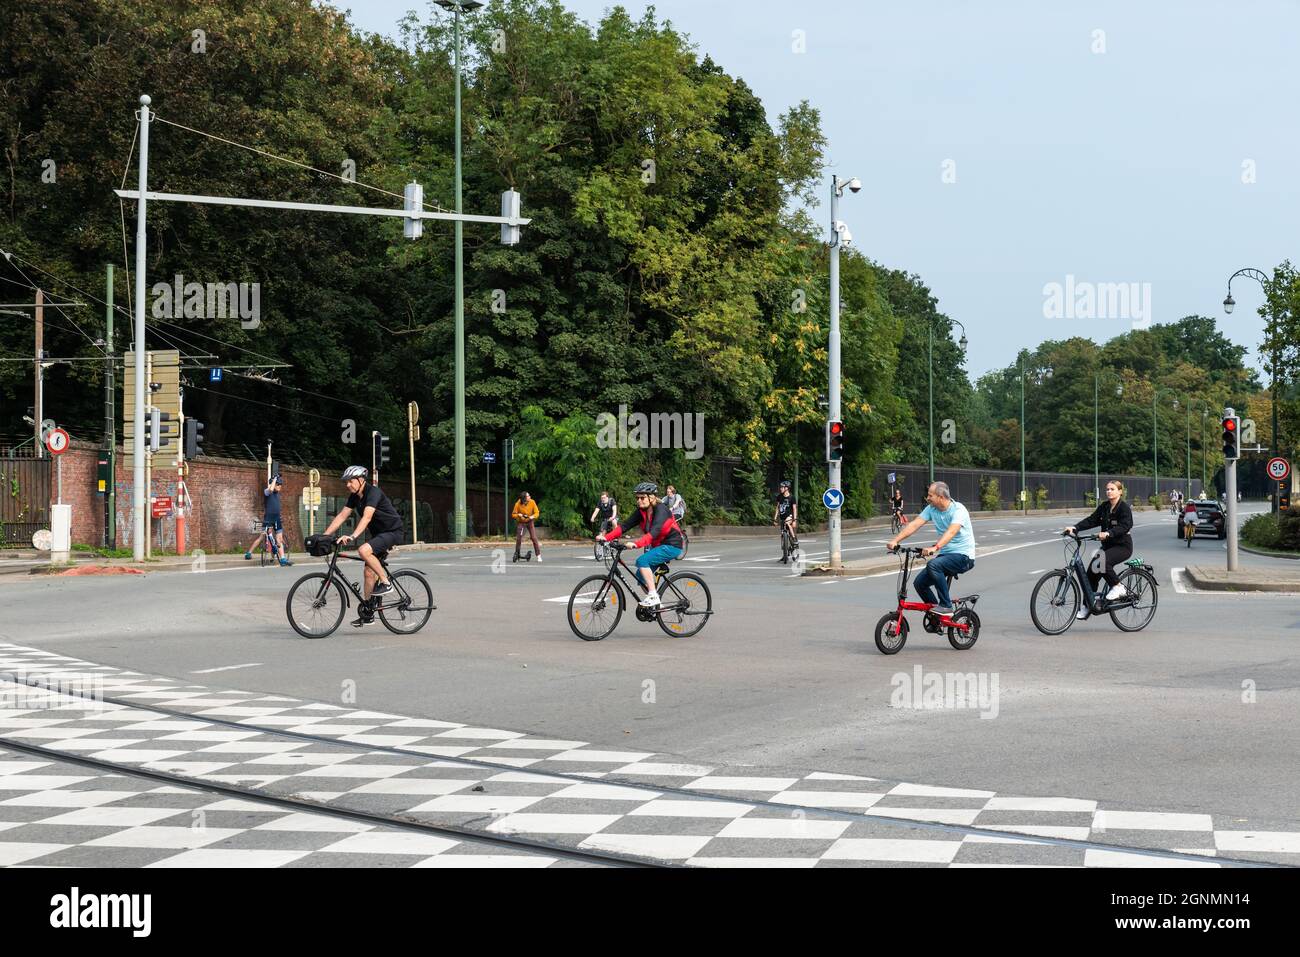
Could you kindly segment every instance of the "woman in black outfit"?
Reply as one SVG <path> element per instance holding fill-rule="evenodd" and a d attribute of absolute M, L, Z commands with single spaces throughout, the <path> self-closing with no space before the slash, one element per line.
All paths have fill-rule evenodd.
<path fill-rule="evenodd" d="M 1109 601 L 1124 598 L 1128 591 L 1120 584 L 1116 569 L 1132 556 L 1133 548 L 1130 532 L 1134 524 L 1133 512 L 1129 504 L 1123 499 L 1124 489 L 1123 483 L 1118 480 L 1112 480 L 1106 484 L 1106 500 L 1091 515 L 1076 526 L 1068 527 L 1065 531 L 1069 533 L 1099 527 L 1103 530 L 1097 536 L 1103 547 L 1098 556 L 1101 562 L 1101 571 L 1094 571 L 1095 563 L 1089 568 L 1088 575 L 1091 586 L 1095 592 L 1102 576 L 1111 587 L 1105 596 Z M 1088 617 L 1090 609 L 1085 605 L 1076 616 L 1081 619 Z"/>

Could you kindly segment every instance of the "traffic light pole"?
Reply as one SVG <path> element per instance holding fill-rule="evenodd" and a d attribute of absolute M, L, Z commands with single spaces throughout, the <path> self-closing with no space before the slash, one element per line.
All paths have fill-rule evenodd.
<path fill-rule="evenodd" d="M 840 297 L 839 274 L 840 234 L 837 228 L 838 216 L 838 200 L 841 187 L 836 174 L 832 173 L 832 186 L 830 206 L 831 236 L 829 255 L 829 289 L 828 396 L 828 421 L 841 421 L 840 380 L 841 345 L 840 340 Z M 842 565 L 841 532 L 842 507 L 829 510 L 828 519 L 829 537 L 829 564 L 831 569 L 840 569 Z M 841 488 L 841 461 L 829 461 L 828 466 L 828 487 L 837 490 Z"/>
<path fill-rule="evenodd" d="M 1237 483 L 1237 461 L 1225 462 L 1227 541 L 1227 571 L 1234 571 L 1238 569 Z"/>

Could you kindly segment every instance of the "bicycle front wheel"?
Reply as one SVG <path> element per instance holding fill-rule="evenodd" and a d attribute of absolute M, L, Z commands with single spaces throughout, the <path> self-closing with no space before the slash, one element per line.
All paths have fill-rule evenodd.
<path fill-rule="evenodd" d="M 685 572 L 672 575 L 665 579 L 661 586 L 661 610 L 657 617 L 661 629 L 671 637 L 689 637 L 695 635 L 705 626 L 712 612 L 711 594 L 703 579 L 694 573 Z"/>
<path fill-rule="evenodd" d="M 414 569 L 403 569 L 390 574 L 390 580 L 396 592 L 386 597 L 379 609 L 379 618 L 390 631 L 399 634 L 412 634 L 420 630 L 428 621 L 434 608 L 431 588 L 425 576 Z"/>
<path fill-rule="evenodd" d="M 1119 581 L 1129 593 L 1121 607 L 1111 610 L 1110 615 L 1115 625 L 1123 631 L 1130 632 L 1138 631 L 1146 627 L 1154 616 L 1158 602 L 1158 587 L 1155 578 L 1145 569 L 1131 567 L 1120 576 Z"/>
<path fill-rule="evenodd" d="M 306 638 L 314 639 L 327 637 L 339 627 L 347 606 L 347 600 L 343 586 L 339 580 L 318 572 L 303 576 L 291 587 L 286 600 L 286 611 L 289 622 L 296 632 Z"/>
<path fill-rule="evenodd" d="M 575 635 L 586 641 L 599 641 L 612 633 L 621 618 L 625 602 L 622 590 L 617 583 L 606 576 L 595 575 L 585 578 L 575 588 L 568 602 L 568 623 Z"/>
<path fill-rule="evenodd" d="M 1052 635 L 1062 634 L 1072 625 L 1079 610 L 1081 602 L 1080 590 L 1077 582 L 1067 571 L 1058 569 L 1044 574 L 1036 584 L 1031 597 L 1031 618 L 1036 628 L 1043 634 Z"/>

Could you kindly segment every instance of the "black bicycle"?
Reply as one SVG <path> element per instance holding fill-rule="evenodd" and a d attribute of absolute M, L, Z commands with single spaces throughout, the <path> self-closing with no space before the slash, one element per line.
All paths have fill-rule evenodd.
<path fill-rule="evenodd" d="M 1144 629 L 1154 617 L 1158 602 L 1158 586 L 1153 567 L 1138 557 L 1127 559 L 1118 581 L 1126 590 L 1125 597 L 1111 601 L 1105 597 L 1105 591 L 1093 592 L 1081 555 L 1084 541 L 1099 541 L 1097 534 L 1083 536 L 1073 533 L 1061 533 L 1066 539 L 1066 567 L 1049 571 L 1040 578 L 1032 592 L 1030 608 L 1032 621 L 1041 633 L 1059 636 L 1072 626 L 1084 600 L 1093 615 L 1108 613 L 1116 626 L 1127 633 Z"/>
<path fill-rule="evenodd" d="M 897 534 L 902 528 L 904 523 L 901 509 L 895 507 L 891 509 L 891 534 Z"/>
<path fill-rule="evenodd" d="M 782 556 L 780 560 L 783 565 L 793 561 L 798 562 L 798 555 L 800 548 L 797 536 L 791 531 L 789 523 L 784 519 L 779 519 L 781 534 L 781 544 Z"/>
<path fill-rule="evenodd" d="M 365 562 L 359 555 L 344 555 L 335 536 L 309 536 L 306 542 L 307 553 L 317 557 L 331 556 L 326 571 L 309 573 L 298 580 L 288 592 L 286 611 L 290 624 L 297 633 L 307 638 L 326 638 L 338 629 L 351 602 L 349 592 L 355 597 L 364 617 L 376 614 L 388 630 L 398 634 L 413 634 L 425 626 L 435 608 L 430 584 L 422 573 L 414 569 L 401 569 L 388 575 L 394 590 L 387 595 L 365 599 L 361 586 L 349 579 L 338 566 L 339 557 Z M 381 557 L 381 565 L 388 572 L 387 561 Z"/>
<path fill-rule="evenodd" d="M 586 641 L 602 640 L 613 632 L 621 618 L 626 601 L 625 588 L 634 595 L 647 593 L 641 577 L 623 562 L 621 553 L 630 546 L 624 542 L 608 542 L 612 557 L 607 574 L 589 576 L 578 583 L 569 599 L 568 608 L 569 626 L 578 637 Z M 669 573 L 666 563 L 654 567 L 656 589 L 661 597 L 661 604 L 653 609 L 635 605 L 636 618 L 642 622 L 657 621 L 662 630 L 671 637 L 689 637 L 698 634 L 713 612 L 710 592 L 702 577 L 692 572 Z M 625 571 L 634 584 L 628 584 Z"/>

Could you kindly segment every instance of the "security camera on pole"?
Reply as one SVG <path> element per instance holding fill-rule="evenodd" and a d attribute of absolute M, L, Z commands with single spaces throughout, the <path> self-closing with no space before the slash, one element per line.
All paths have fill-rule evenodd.
<path fill-rule="evenodd" d="M 861 190 L 862 185 L 858 178 L 842 179 L 832 173 L 832 191 L 830 209 L 831 231 L 829 271 L 830 285 L 828 363 L 829 369 L 827 446 L 829 492 L 841 493 L 842 448 L 836 457 L 832 458 L 831 437 L 832 423 L 841 426 L 837 436 L 842 443 L 843 431 L 840 406 L 840 334 L 839 253 L 841 245 L 848 245 L 853 241 L 847 225 L 838 219 L 838 201 L 846 187 L 855 194 Z M 829 509 L 829 564 L 832 569 L 842 568 L 841 535 L 841 507 Z M 833 501 L 843 502 L 843 494 L 831 495 Z"/>

